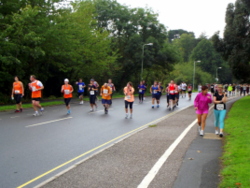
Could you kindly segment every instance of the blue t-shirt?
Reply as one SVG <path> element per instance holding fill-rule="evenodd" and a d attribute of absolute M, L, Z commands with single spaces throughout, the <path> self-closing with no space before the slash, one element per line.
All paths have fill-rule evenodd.
<path fill-rule="evenodd" d="M 138 85 L 139 92 L 140 94 L 144 94 L 145 93 L 145 89 L 146 89 L 145 85 Z"/>
<path fill-rule="evenodd" d="M 157 92 L 160 94 L 162 94 L 163 86 L 160 86 L 160 91 Z"/>
<path fill-rule="evenodd" d="M 157 84 L 157 86 L 152 85 L 151 87 L 152 91 L 153 96 L 154 95 L 157 94 L 159 94 L 157 90 L 159 89 Z"/>
<path fill-rule="evenodd" d="M 76 85 L 78 85 L 78 93 L 83 93 L 84 91 L 84 89 L 85 83 L 83 82 L 80 83 L 80 82 Z"/>

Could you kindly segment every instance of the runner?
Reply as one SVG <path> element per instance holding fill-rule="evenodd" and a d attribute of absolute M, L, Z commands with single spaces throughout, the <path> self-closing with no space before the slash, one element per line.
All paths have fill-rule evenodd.
<path fill-rule="evenodd" d="M 64 84 L 63 86 L 62 84 L 61 91 L 64 95 L 64 100 L 66 107 L 67 110 L 67 114 L 68 116 L 71 112 L 70 108 L 70 104 L 69 104 L 72 97 L 72 95 L 73 91 L 74 91 L 72 86 L 69 84 L 69 80 L 67 78 L 64 80 Z"/>
<path fill-rule="evenodd" d="M 169 82 L 168 90 L 170 102 L 170 105 L 169 110 L 173 110 L 175 107 L 175 92 L 177 89 L 177 87 L 175 83 L 174 84 L 174 80 L 171 80 L 170 84 Z"/>
<path fill-rule="evenodd" d="M 98 102 L 99 101 L 98 96 L 99 85 L 98 82 L 93 79 L 94 80 L 93 84 L 95 85 L 96 89 L 95 93 L 96 97 L 96 101 Z"/>
<path fill-rule="evenodd" d="M 176 106 L 178 106 L 179 98 L 180 95 L 178 94 L 182 92 L 182 90 L 181 85 L 177 85 L 177 90 L 175 92 L 175 102 Z M 185 94 L 186 94 L 186 93 L 185 92 Z"/>
<path fill-rule="evenodd" d="M 191 101 L 192 93 L 192 85 L 190 83 L 188 86 L 188 93 L 189 101 Z"/>
<path fill-rule="evenodd" d="M 40 110 L 40 114 L 42 114 L 44 110 L 44 109 L 40 104 L 41 99 L 42 95 L 42 91 L 44 88 L 43 84 L 38 80 L 37 80 L 35 75 L 31 75 L 30 78 L 31 83 L 29 83 L 29 88 L 32 92 L 32 94 L 31 95 L 33 108 L 35 112 L 33 115 L 33 116 L 37 116 L 39 115 L 38 111 L 38 107 Z"/>
<path fill-rule="evenodd" d="M 211 84 L 210 87 L 211 94 L 214 94 L 214 90 L 215 84 Z"/>
<path fill-rule="evenodd" d="M 228 88 L 228 84 L 225 84 L 224 86 L 224 90 L 227 94 Z"/>
<path fill-rule="evenodd" d="M 182 98 L 184 97 L 182 96 L 186 97 L 186 93 L 187 85 L 185 82 L 182 82 L 181 86 L 182 92 L 181 90 Z"/>
<path fill-rule="evenodd" d="M 228 89 L 228 95 L 229 97 L 233 95 L 232 94 L 233 88 L 231 84 L 229 84 L 227 91 Z"/>
<path fill-rule="evenodd" d="M 22 101 L 21 103 L 22 98 L 24 95 L 24 90 L 23 83 L 20 81 L 19 80 L 18 76 L 15 76 L 14 78 L 15 82 L 13 82 L 12 94 L 11 96 L 12 100 L 15 100 L 16 104 L 16 108 L 15 113 L 22 112 L 23 110 L 22 105 Z"/>
<path fill-rule="evenodd" d="M 109 84 L 105 83 L 104 84 L 101 88 L 100 93 L 100 94 L 102 97 L 102 103 L 104 107 L 104 113 L 107 114 L 108 114 L 108 110 L 111 104 L 112 88 L 107 85 Z"/>
<path fill-rule="evenodd" d="M 157 99 L 158 107 L 157 105 L 158 109 L 160 105 L 160 100 L 162 95 L 163 89 L 163 87 L 160 81 L 158 84 L 159 91 L 158 89 L 158 101 Z"/>
<path fill-rule="evenodd" d="M 243 90 L 243 95 L 246 96 L 247 89 L 247 85 L 245 83 L 242 88 L 243 89 L 242 92 Z"/>
<path fill-rule="evenodd" d="M 169 101 L 170 97 L 169 92 L 168 85 L 167 85 L 165 90 L 166 92 L 167 105 L 167 109 L 169 106 Z"/>
<path fill-rule="evenodd" d="M 199 128 L 200 136 L 203 136 L 204 134 L 205 127 L 206 123 L 206 119 L 209 111 L 209 104 L 212 103 L 212 98 L 210 94 L 208 94 L 208 87 L 206 86 L 202 86 L 202 93 L 199 93 L 196 97 L 194 103 L 195 108 L 197 116 Z"/>
<path fill-rule="evenodd" d="M 235 93 L 236 89 L 236 85 L 234 84 L 233 83 L 232 90 L 232 95 L 235 96 L 236 94 Z"/>
<path fill-rule="evenodd" d="M 155 108 L 154 103 L 155 105 L 155 99 L 157 102 L 157 108 L 159 108 L 159 92 L 158 94 L 159 88 L 158 83 L 156 80 L 154 83 L 150 88 L 150 92 L 152 95 L 152 108 Z"/>
<path fill-rule="evenodd" d="M 91 78 L 90 83 L 88 86 L 89 96 L 91 109 L 90 112 L 93 112 L 94 110 L 94 106 L 96 111 L 97 111 L 96 98 L 96 94 L 97 88 L 95 84 L 94 86 L 94 79 L 92 79 Z"/>
<path fill-rule="evenodd" d="M 144 99 L 144 95 L 146 88 L 142 81 L 141 81 L 139 85 L 138 84 L 139 96 L 139 103 L 143 103 Z"/>
<path fill-rule="evenodd" d="M 215 124 L 215 133 L 216 135 L 220 135 L 220 137 L 223 137 L 224 122 L 226 115 L 226 110 L 227 94 L 225 93 L 223 93 L 223 87 L 224 86 L 220 85 L 218 87 L 218 93 L 215 94 L 213 98 L 214 104 L 215 104 L 214 108 Z M 219 132 L 220 130 L 220 134 Z"/>
<path fill-rule="evenodd" d="M 198 86 L 198 92 L 201 93 L 202 91 L 202 85 L 200 83 Z"/>
<path fill-rule="evenodd" d="M 134 95 L 134 91 L 133 84 L 130 82 L 128 82 L 126 87 L 124 87 L 125 103 L 125 110 L 126 114 L 125 119 L 128 119 L 129 116 L 128 111 L 128 105 L 130 109 L 130 119 L 132 119 L 133 109 Z"/>
<path fill-rule="evenodd" d="M 86 86 L 84 82 L 83 82 L 81 78 L 80 77 L 79 82 L 76 82 L 76 85 L 78 85 L 78 98 L 80 99 L 80 103 L 78 104 L 84 104 L 83 98 L 84 96 L 84 89 Z"/>
<path fill-rule="evenodd" d="M 112 90 L 111 98 L 110 103 L 110 107 L 112 104 L 112 98 L 113 94 L 116 90 L 115 86 L 112 82 L 112 79 L 109 79 L 108 81 L 108 85 Z"/>
<path fill-rule="evenodd" d="M 146 84 L 145 80 L 141 81 L 143 82 L 143 84 L 145 87 L 146 88 L 144 92 L 144 100 L 146 100 L 147 88 L 147 82 Z"/>

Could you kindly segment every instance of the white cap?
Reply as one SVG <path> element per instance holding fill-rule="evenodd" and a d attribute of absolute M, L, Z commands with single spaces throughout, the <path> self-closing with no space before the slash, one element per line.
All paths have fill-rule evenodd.
<path fill-rule="evenodd" d="M 65 80 L 64 78 L 64 82 L 68 82 L 70 81 L 66 78 Z"/>

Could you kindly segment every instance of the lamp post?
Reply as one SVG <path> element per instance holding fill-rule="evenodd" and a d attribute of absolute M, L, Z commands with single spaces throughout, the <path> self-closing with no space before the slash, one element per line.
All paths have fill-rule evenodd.
<path fill-rule="evenodd" d="M 195 87 L 195 69 L 196 63 L 200 63 L 201 61 L 199 59 L 198 61 L 194 61 L 194 66 L 193 79 L 193 90 Z"/>
<path fill-rule="evenodd" d="M 144 50 L 145 46 L 152 46 L 153 44 L 154 43 L 149 43 L 147 44 L 143 44 L 142 49 L 142 56 L 141 69 L 141 80 L 143 80 L 143 70 L 144 56 Z"/>
<path fill-rule="evenodd" d="M 217 67 L 216 70 L 216 81 L 218 82 L 219 81 L 218 76 L 218 69 L 222 69 L 222 67 Z"/>

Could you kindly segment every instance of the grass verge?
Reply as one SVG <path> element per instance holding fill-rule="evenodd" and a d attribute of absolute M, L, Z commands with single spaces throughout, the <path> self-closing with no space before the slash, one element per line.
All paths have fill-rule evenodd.
<path fill-rule="evenodd" d="M 224 152 L 222 158 L 223 168 L 221 172 L 222 180 L 219 186 L 221 188 L 250 188 L 250 137 L 249 139 L 250 131 L 250 96 L 241 99 L 234 104 L 233 107 L 229 113 L 228 117 L 225 124 L 225 132 L 230 135 L 225 137 Z"/>
<path fill-rule="evenodd" d="M 55 97 L 56 101 L 48 101 L 44 102 L 42 101 L 41 103 L 43 107 L 49 106 L 60 105 L 64 104 L 63 99 L 64 98 L 56 98 Z M 8 105 L 0 106 L 0 112 L 6 111 L 15 110 L 16 106 L 15 104 L 10 104 L 12 105 Z M 123 98 L 124 96 L 124 95 L 117 93 L 116 93 L 113 95 L 113 99 L 118 98 Z M 31 108 L 32 106 L 32 104 L 30 103 L 26 104 L 23 104 L 23 108 Z M 85 96 L 84 99 L 84 101 L 89 101 L 89 97 L 87 96 Z M 101 96 L 98 96 L 99 99 L 101 99 Z M 135 96 L 138 96 L 138 94 L 135 94 Z M 57 100 L 60 99 L 60 101 Z"/>

